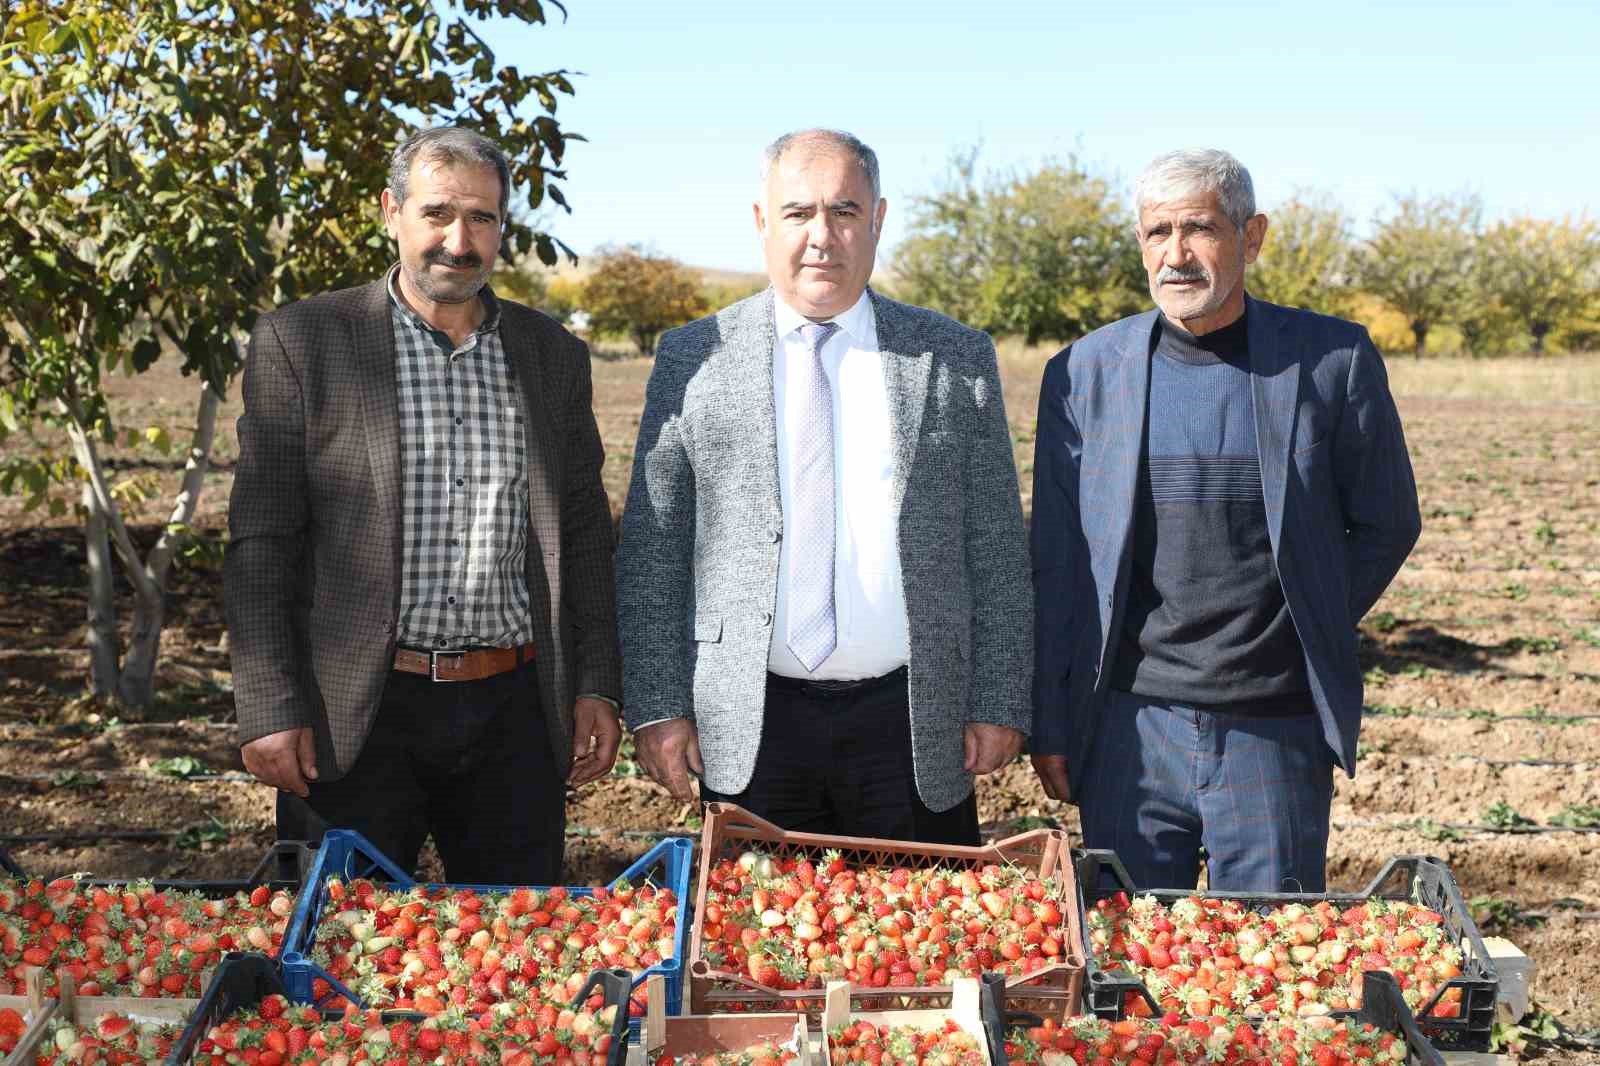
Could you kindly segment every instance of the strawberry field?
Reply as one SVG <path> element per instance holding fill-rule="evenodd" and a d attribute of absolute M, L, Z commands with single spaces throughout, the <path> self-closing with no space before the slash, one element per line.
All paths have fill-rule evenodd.
<path fill-rule="evenodd" d="M 1426 528 L 1413 556 L 1361 629 L 1368 709 L 1356 779 L 1337 781 L 1329 884 L 1344 891 L 1359 888 L 1394 854 L 1432 854 L 1448 862 L 1483 931 L 1508 937 L 1534 957 L 1539 969 L 1531 1028 L 1553 1019 L 1574 1032 L 1600 1031 L 1600 998 L 1593 995 L 1600 944 L 1600 359 L 1449 366 L 1396 360 L 1390 366 L 1417 472 Z M 174 587 L 156 708 L 134 715 L 83 699 L 83 543 L 67 519 L 24 514 L 15 499 L 0 499 L 0 837 L 0 843 L 31 873 L 221 878 L 247 873 L 271 841 L 271 794 L 241 774 L 229 724 L 231 704 L 216 552 L 223 526 L 238 400 L 233 395 L 219 437 L 220 466 L 201 505 L 208 537 L 196 541 Z M 641 779 L 625 751 L 614 776 L 570 798 L 569 883 L 606 882 L 666 832 L 694 832 L 699 816 Z M 606 479 L 615 507 L 620 507 L 649 364 L 641 359 L 596 362 L 596 404 L 607 449 Z M 1019 763 L 982 783 L 979 808 L 988 833 L 997 837 L 1055 822 L 1075 834 L 1075 814 L 1045 800 L 1025 765 Z M 115 387 L 119 416 L 131 427 L 157 422 L 179 429 L 190 408 L 188 382 L 159 368 Z M 1005 349 L 1002 365 L 1026 504 L 1037 384 L 1044 352 Z M 114 452 L 117 477 L 170 490 L 179 476 L 173 460 L 141 447 Z M 162 515 L 152 503 L 139 530 L 148 543 Z M 181 939 L 225 934 L 190 922 Z M 1552 1061 L 1583 1061 L 1584 1052 L 1566 1051 Z"/>

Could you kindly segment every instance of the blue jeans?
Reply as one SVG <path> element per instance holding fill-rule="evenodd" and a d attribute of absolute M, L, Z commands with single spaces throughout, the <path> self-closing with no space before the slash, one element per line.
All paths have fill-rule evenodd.
<path fill-rule="evenodd" d="M 1306 713 L 1280 716 L 1237 715 L 1113 691 L 1107 693 L 1081 781 L 1075 783 L 1086 847 L 1115 850 L 1139 888 L 1193 888 L 1197 884 L 1201 849 L 1206 853 L 1209 890 L 1217 892 L 1324 891 L 1334 755 L 1324 739 L 1320 718 L 1309 705 Z"/>

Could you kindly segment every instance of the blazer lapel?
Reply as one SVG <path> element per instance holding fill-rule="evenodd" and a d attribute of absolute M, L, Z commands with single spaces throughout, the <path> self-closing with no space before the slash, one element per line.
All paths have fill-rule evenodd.
<path fill-rule="evenodd" d="M 531 329 L 502 329 L 500 333 L 502 344 L 515 370 L 524 401 L 526 450 L 525 467 L 528 484 L 530 555 L 556 549 L 559 544 L 559 530 L 541 530 L 538 521 L 541 516 L 559 514 L 560 450 L 555 435 L 558 422 L 550 406 L 546 372 L 533 342 Z M 502 328 L 506 325 L 506 309 L 502 308 Z"/>
<path fill-rule="evenodd" d="M 750 442 L 760 483 L 749 486 L 767 508 L 771 521 L 782 527 L 782 508 L 778 468 L 778 455 L 774 377 L 774 356 L 777 340 L 774 313 L 775 291 L 769 287 L 765 292 L 740 304 L 723 339 L 731 377 L 726 390 L 733 410 L 747 413 L 742 420 L 751 434 Z"/>
<path fill-rule="evenodd" d="M 1097 465 L 1104 472 L 1105 484 L 1082 487 L 1084 497 L 1096 492 L 1105 503 L 1104 545 L 1091 556 L 1116 568 L 1112 572 L 1095 574 L 1096 587 L 1113 591 L 1097 604 L 1102 623 L 1101 673 L 1114 643 L 1114 616 L 1122 599 L 1131 547 L 1140 467 L 1143 454 L 1149 390 L 1150 363 L 1159 311 L 1147 312 L 1130 332 L 1117 366 L 1109 372 L 1117 410 L 1106 414 L 1113 417 L 1116 430 L 1101 437 L 1102 459 Z"/>
<path fill-rule="evenodd" d="M 1251 298 L 1247 300 L 1247 332 L 1251 370 L 1257 446 L 1265 509 L 1273 549 L 1277 553 L 1281 540 L 1288 469 L 1298 401 L 1300 378 L 1298 362 L 1281 342 L 1284 319 L 1273 306 Z"/>
<path fill-rule="evenodd" d="M 356 364 L 356 385 L 361 391 L 373 490 L 382 509 L 393 547 L 397 598 L 399 585 L 403 503 L 402 461 L 398 411 L 396 351 L 392 314 L 386 281 L 380 280 L 369 285 L 360 316 L 354 326 L 354 360 Z"/>
<path fill-rule="evenodd" d="M 926 408 L 933 353 L 922 349 L 899 313 L 897 305 L 869 290 L 875 321 L 894 441 L 895 457 L 893 486 L 895 514 L 899 515 L 915 458 L 923 414 Z"/>

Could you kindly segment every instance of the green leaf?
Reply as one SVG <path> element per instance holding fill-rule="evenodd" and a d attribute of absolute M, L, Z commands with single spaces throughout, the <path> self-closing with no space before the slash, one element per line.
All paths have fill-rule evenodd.
<path fill-rule="evenodd" d="M 60 52 L 70 43 L 75 44 L 76 40 L 73 23 L 65 22 L 53 29 L 40 40 L 37 46 L 38 50 L 45 55 L 53 56 Z"/>
<path fill-rule="evenodd" d="M 210 773 L 201 761 L 191 756 L 173 756 L 150 763 L 150 770 L 159 775 L 181 779 L 186 779 Z"/>

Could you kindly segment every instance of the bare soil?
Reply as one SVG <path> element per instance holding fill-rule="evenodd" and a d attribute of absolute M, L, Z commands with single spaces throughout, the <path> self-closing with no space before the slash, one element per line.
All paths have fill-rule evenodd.
<path fill-rule="evenodd" d="M 1400 395 L 1426 520 L 1422 539 L 1398 579 L 1361 628 L 1368 705 L 1358 776 L 1337 781 L 1329 882 L 1339 889 L 1358 890 L 1394 854 L 1427 853 L 1446 859 L 1487 930 L 1512 939 L 1538 962 L 1536 1001 L 1574 1031 L 1600 1031 L 1600 998 L 1592 992 L 1600 967 L 1600 609 L 1600 404 L 1505 400 L 1488 384 L 1471 396 Z M 218 572 L 198 559 L 175 575 L 156 706 L 136 714 L 84 698 L 82 536 L 68 518 L 46 519 L 0 497 L 0 841 L 30 873 L 89 871 L 101 876 L 232 877 L 248 872 L 272 839 L 272 796 L 241 773 L 231 729 L 232 703 Z M 575 795 L 569 802 L 568 880 L 608 880 L 650 845 L 646 832 L 693 832 L 699 822 L 622 759 L 614 776 Z M 596 408 L 606 446 L 605 481 L 616 511 L 623 502 L 649 362 L 607 358 L 595 364 Z M 1025 762 L 982 782 L 979 807 L 987 831 L 998 835 L 1049 817 L 1076 833 L 1076 811 L 1045 799 Z M 193 384 L 162 367 L 115 386 L 115 408 L 124 424 L 182 426 L 193 420 Z M 1040 352 L 1005 357 L 1006 391 L 1026 503 L 1029 493 Z M 198 524 L 216 545 L 224 531 L 238 401 L 234 394 L 223 412 L 216 473 L 208 482 Z M 169 494 L 179 478 L 176 463 L 145 450 L 112 450 L 118 478 L 150 477 Z M 159 761 L 182 755 L 196 760 L 205 775 L 186 779 L 160 773 Z M 136 538 L 148 546 L 164 513 L 154 503 L 136 516 Z M 107 839 L 96 833 L 187 830 L 186 838 Z M 1600 1061 L 1600 1056 L 1569 1050 L 1541 1056 L 1547 1062 Z M 85 833 L 82 839 L 25 842 L 27 834 Z"/>

